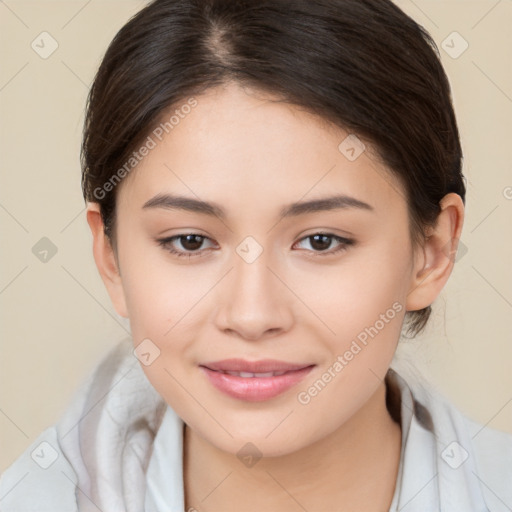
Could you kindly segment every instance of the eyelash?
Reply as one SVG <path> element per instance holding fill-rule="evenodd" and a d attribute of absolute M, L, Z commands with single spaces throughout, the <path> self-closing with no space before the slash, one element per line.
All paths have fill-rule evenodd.
<path fill-rule="evenodd" d="M 190 252 L 178 251 L 172 247 L 172 243 L 176 240 L 192 235 L 201 238 L 205 240 L 209 239 L 208 237 L 194 233 L 185 233 L 162 239 L 158 239 L 157 241 L 159 245 L 172 254 L 178 257 L 184 257 L 190 259 L 196 257 L 202 257 L 205 252 L 199 250 Z M 348 249 L 348 247 L 354 245 L 355 241 L 354 240 L 342 237 L 329 233 L 318 232 L 307 236 L 299 240 L 299 242 L 312 238 L 318 235 L 321 235 L 337 241 L 341 244 L 337 249 L 329 251 L 311 251 L 316 254 L 310 257 L 325 256 L 332 256 Z"/>

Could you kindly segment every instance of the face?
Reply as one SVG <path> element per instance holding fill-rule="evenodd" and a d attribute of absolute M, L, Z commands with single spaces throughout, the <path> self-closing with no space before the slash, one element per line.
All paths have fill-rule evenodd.
<path fill-rule="evenodd" d="M 369 148 L 354 160 L 362 147 L 345 138 L 350 134 L 290 105 L 269 101 L 267 97 L 231 84 L 196 97 L 197 105 L 168 132 L 153 137 L 156 144 L 118 189 L 116 236 L 122 298 L 115 299 L 119 311 L 130 319 L 135 347 L 145 340 L 148 364 L 142 367 L 153 386 L 190 427 L 213 445 L 234 454 L 249 440 L 268 456 L 290 453 L 311 444 L 346 424 L 375 393 L 393 357 L 406 310 L 414 264 L 409 232 L 407 205 L 401 185 L 370 153 Z M 275 360 L 273 365 L 250 366 L 263 360 Z M 242 360 L 242 366 L 226 363 L 227 359 Z"/>

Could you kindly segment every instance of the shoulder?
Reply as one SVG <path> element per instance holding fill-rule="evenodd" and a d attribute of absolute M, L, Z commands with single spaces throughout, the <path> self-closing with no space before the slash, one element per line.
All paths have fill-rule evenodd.
<path fill-rule="evenodd" d="M 512 434 L 497 430 L 473 420 L 448 399 L 438 390 L 424 380 L 416 380 L 411 377 L 408 381 L 415 399 L 424 407 L 435 438 L 437 465 L 440 492 L 446 495 L 454 491 L 453 486 L 466 487 L 472 503 L 484 503 L 488 511 L 493 512 L 510 511 L 512 506 Z"/>
<path fill-rule="evenodd" d="M 60 448 L 56 427 L 50 427 L 44 431 L 2 475 L 0 482 L 0 512 L 25 512 L 31 510 L 41 512 L 78 511 L 75 493 L 75 487 L 77 483 L 77 476 L 71 465 Z"/>
<path fill-rule="evenodd" d="M 121 510 L 125 492 L 132 493 L 131 500 L 143 498 L 142 477 L 150 454 L 152 442 L 163 413 L 163 401 L 147 381 L 138 361 L 134 356 L 131 341 L 123 340 L 107 353 L 75 393 L 73 399 L 58 423 L 45 430 L 3 474 L 0 480 L 0 512 L 23 512 L 32 510 L 40 512 L 66 512 L 86 509 L 91 502 L 104 504 L 106 509 Z M 130 468 L 126 488 L 117 478 L 123 468 Z"/>
<path fill-rule="evenodd" d="M 475 460 L 474 471 L 487 504 L 491 511 L 512 510 L 512 434 L 490 428 L 462 415 L 466 424 L 471 442 L 472 454 Z"/>
<path fill-rule="evenodd" d="M 512 484 L 512 433 L 501 431 L 476 421 L 460 410 L 457 406 L 438 391 L 430 389 L 428 399 L 424 393 L 420 400 L 427 402 L 428 409 L 433 418 L 434 427 L 440 439 L 447 440 L 451 434 L 455 441 L 464 443 L 471 451 L 475 458 L 476 466 L 486 475 L 506 475 L 511 477 L 510 483 Z"/>

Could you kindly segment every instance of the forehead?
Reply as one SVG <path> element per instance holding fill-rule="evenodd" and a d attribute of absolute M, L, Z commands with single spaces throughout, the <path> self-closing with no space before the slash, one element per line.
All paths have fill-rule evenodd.
<path fill-rule="evenodd" d="M 118 202 L 141 205 L 155 196 L 164 193 L 176 193 L 221 203 L 229 215 L 230 207 L 255 211 L 274 204 L 279 207 L 302 199 L 312 199 L 336 193 L 350 196 L 370 204 L 377 210 L 395 205 L 403 210 L 405 205 L 405 194 L 399 180 L 378 159 L 370 146 L 345 130 L 301 109 L 254 90 L 244 89 L 234 83 L 208 91 L 194 98 L 196 106 L 180 110 L 179 104 L 165 112 L 159 125 L 149 134 L 152 148 L 124 181 Z M 185 98 L 183 105 L 191 104 Z"/>

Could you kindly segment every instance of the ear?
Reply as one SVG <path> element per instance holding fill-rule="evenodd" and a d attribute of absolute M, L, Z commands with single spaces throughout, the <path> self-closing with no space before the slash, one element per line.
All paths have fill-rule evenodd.
<path fill-rule="evenodd" d="M 86 211 L 87 221 L 91 230 L 93 238 L 93 253 L 97 268 L 110 296 L 113 305 L 118 314 L 128 319 L 125 297 L 118 262 L 114 250 L 110 241 L 105 234 L 103 221 L 101 217 L 100 208 L 98 203 L 88 203 Z"/>
<path fill-rule="evenodd" d="M 454 193 L 449 193 L 440 202 L 441 209 L 435 227 L 431 229 L 423 249 L 418 249 L 415 259 L 415 265 L 410 286 L 407 297 L 406 306 L 406 311 L 416 311 L 431 305 L 438 296 L 445 285 L 453 269 L 455 258 L 464 220 L 464 205 L 460 196 Z"/>

